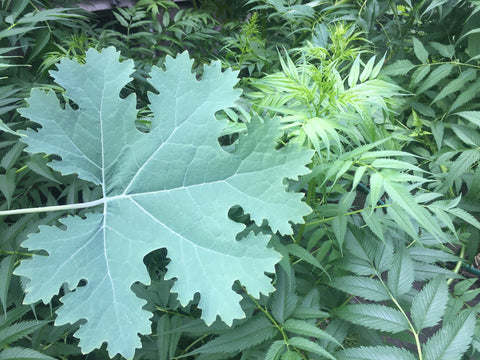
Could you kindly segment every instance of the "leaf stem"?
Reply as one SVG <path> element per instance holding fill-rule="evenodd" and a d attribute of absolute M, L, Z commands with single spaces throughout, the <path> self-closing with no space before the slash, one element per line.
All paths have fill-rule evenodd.
<path fill-rule="evenodd" d="M 22 214 L 43 212 L 56 211 L 62 211 L 75 209 L 79 209 L 96 206 L 105 203 L 106 199 L 102 198 L 97 200 L 83 203 L 60 205 L 40 207 L 19 209 L 10 210 L 6 210 L 0 211 L 0 216 L 5 216 Z"/>
<path fill-rule="evenodd" d="M 415 339 L 415 341 L 419 358 L 419 360 L 423 360 L 423 356 L 420 339 L 419 338 L 419 333 L 416 331 L 414 326 L 407 315 L 404 310 L 390 290 L 381 277 L 382 276 L 376 272 L 378 271 L 375 271 L 377 277 L 389 295 L 392 301 L 405 318 L 408 324 L 410 332 L 412 333 Z"/>

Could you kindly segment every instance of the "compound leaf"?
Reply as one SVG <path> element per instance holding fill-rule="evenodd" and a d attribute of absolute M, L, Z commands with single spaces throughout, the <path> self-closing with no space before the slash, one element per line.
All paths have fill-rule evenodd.
<path fill-rule="evenodd" d="M 199 292 L 203 319 L 210 325 L 219 316 L 227 324 L 245 316 L 239 304 L 241 296 L 231 289 L 237 279 L 255 298 L 274 290 L 265 272 L 272 272 L 281 255 L 266 246 L 270 236 L 250 233 L 239 241 L 235 237 L 245 226 L 228 219 L 228 210 L 238 204 L 259 225 L 266 219 L 274 232 L 292 234 L 291 223 L 300 222 L 311 211 L 301 200 L 302 194 L 287 192 L 285 179 L 296 179 L 305 173 L 313 151 L 288 146 L 280 150 L 274 150 L 280 131 L 278 122 L 268 118 L 261 122 L 257 117 L 248 126 L 248 134 L 242 134 L 233 152 L 224 151 L 217 140 L 226 123 L 215 119 L 215 112 L 235 104 L 241 91 L 233 88 L 238 80 L 234 71 L 222 71 L 219 61 L 204 67 L 201 81 L 191 70 L 193 62 L 185 51 L 175 58 L 167 57 L 164 69 L 152 67 L 150 83 L 158 93 L 150 93 L 151 129 L 147 134 L 136 129 L 136 97 L 133 93 L 124 98 L 119 95 L 133 74 L 133 60 L 119 62 L 119 53 L 111 47 L 99 52 L 89 49 L 84 66 L 70 59 L 63 59 L 52 74 L 56 82 L 65 89 L 66 104 L 62 107 L 56 94 L 35 89 L 27 100 L 29 107 L 19 110 L 22 115 L 41 125 L 39 131 L 27 130 L 23 139 L 30 153 L 58 154 L 63 159 L 49 163 L 52 168 L 64 174 L 77 173 L 79 177 L 101 186 L 104 197 L 78 207 L 97 206 L 98 212 L 88 213 L 84 218 L 70 216 L 61 220 L 62 228 L 41 226 L 39 232 L 30 236 L 22 245 L 29 250 L 45 250 L 49 256 L 36 255 L 22 263 L 15 272 L 32 280 L 27 284 L 25 302 L 49 301 L 64 284 L 72 291 L 61 298 L 62 305 L 57 312 L 56 324 L 74 323 L 81 319 L 86 320 L 76 333 L 83 351 L 89 352 L 107 342 L 110 356 L 118 353 L 127 358 L 133 358 L 135 348 L 141 345 L 137 334 L 150 333 L 149 312 L 141 309 L 146 302 L 136 297 L 130 288 L 135 282 L 150 283 L 149 275 L 143 263 L 144 255 L 166 246 L 170 260 L 166 279 L 176 278 L 172 291 L 177 292 L 179 301 L 185 305 Z"/>

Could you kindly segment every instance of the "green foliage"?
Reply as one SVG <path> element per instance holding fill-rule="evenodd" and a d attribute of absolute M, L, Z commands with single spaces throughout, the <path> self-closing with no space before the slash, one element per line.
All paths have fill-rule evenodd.
<path fill-rule="evenodd" d="M 181 114 L 210 96 L 213 100 L 200 111 L 209 115 L 197 126 L 186 120 L 174 159 L 165 157 L 155 176 L 135 184 L 149 186 L 186 162 L 183 147 L 195 147 L 206 138 L 209 144 L 201 152 L 215 147 L 225 160 L 217 170 L 217 155 L 205 156 L 209 163 L 198 168 L 208 179 L 235 166 L 237 153 L 253 151 L 260 175 L 247 190 L 270 189 L 251 194 L 263 201 L 261 217 L 242 203 L 242 195 L 231 196 L 218 221 L 198 220 L 195 211 L 210 203 L 204 213 L 214 215 L 216 207 L 208 201 L 178 199 L 176 204 L 146 201 L 144 205 L 169 204 L 168 217 L 180 208 L 177 233 L 189 232 L 213 242 L 226 236 L 247 247 L 245 256 L 267 254 L 269 266 L 243 260 L 223 262 L 207 256 L 171 258 L 176 242 L 161 250 L 139 253 L 135 267 L 124 250 L 118 278 L 127 293 L 145 309 L 135 309 L 151 317 L 138 339 L 134 330 L 124 343 L 136 341 L 135 359 L 297 359 L 312 360 L 335 359 L 477 359 L 480 353 L 479 292 L 477 281 L 461 277 L 478 254 L 480 234 L 479 106 L 480 6 L 479 1 L 321 1 L 299 0 L 192 1 L 191 9 L 178 9 L 173 1 L 139 0 L 133 8 L 116 8 L 103 23 L 79 10 L 52 9 L 47 1 L 2 1 L 4 22 L 0 32 L 10 35 L 1 39 L 0 70 L 4 86 L 0 94 L 0 212 L 9 215 L 0 217 L 0 302 L 3 314 L 12 314 L 12 334 L 24 324 L 32 325 L 32 332 L 5 345 L 0 357 L 15 356 L 21 347 L 26 354 L 73 360 L 84 358 L 73 335 L 91 322 L 54 326 L 51 320 L 86 318 L 59 301 L 85 294 L 98 275 L 93 271 L 87 276 L 80 273 L 65 286 L 59 276 L 44 304 L 22 306 L 23 290 L 35 284 L 14 274 L 48 254 L 58 250 L 63 275 L 75 271 L 65 248 L 54 245 L 76 225 L 89 223 L 101 209 L 124 203 L 116 191 L 126 182 L 119 176 L 132 170 L 132 154 L 139 158 L 149 153 L 154 137 L 164 141 L 163 125 L 174 103 Z M 86 62 L 86 54 L 114 44 L 124 61 L 111 66 L 117 78 L 122 78 L 120 67 L 130 65 L 122 84 L 105 96 L 114 107 L 104 109 L 116 122 L 109 127 L 115 150 L 107 153 L 114 163 L 108 182 L 89 164 L 78 168 L 66 141 L 54 139 L 56 120 L 69 125 L 66 114 L 79 114 L 85 107 L 69 94 L 83 87 L 72 86 L 77 69 L 88 69 L 92 76 L 78 76 L 78 80 L 99 91 L 102 66 L 76 65 L 67 75 L 52 72 L 61 87 L 51 81 L 47 72 L 62 58 L 60 69 Z M 228 287 L 209 297 L 215 304 L 207 327 L 204 285 L 221 284 L 240 265 L 253 282 L 265 284 L 263 291 L 230 277 Z M 77 125 L 70 133 L 78 147 L 99 155 L 98 140 L 85 141 L 98 127 Z M 207 265 L 214 277 L 194 281 L 195 288 L 184 298 L 178 286 L 184 276 L 171 273 L 181 265 L 183 274 L 201 277 L 197 264 Z M 314 211 L 278 214 L 289 202 L 281 200 L 267 207 L 287 186 L 296 203 L 305 194 L 305 203 Z M 287 175 L 274 177 L 272 154 L 290 154 Z M 109 357 L 101 336 L 90 330 L 98 348 L 87 356 L 100 360 Z M 185 54 L 176 56 L 186 62 L 174 77 L 171 57 L 186 50 L 194 60 L 194 75 Z M 229 326 L 214 315 L 235 306 L 238 316 Z M 34 86 L 39 88 L 21 112 L 32 120 L 25 120 L 15 110 Z M 48 234 L 55 235 L 33 252 L 22 247 Z M 128 229 L 151 227 L 136 215 L 129 216 Z M 132 330 L 130 324 L 109 322 L 115 335 Z M 205 66 L 214 60 L 239 72 L 238 83 L 231 71 Z M 199 194 L 220 203 L 229 193 L 216 187 L 215 195 Z M 53 212 L 23 213 L 26 209 L 48 206 L 63 210 Z M 197 229 L 218 222 L 214 236 Z M 150 104 L 181 88 L 154 109 Z M 39 118 L 52 102 L 51 111 L 59 116 Z M 314 154 L 306 172 L 307 156 L 293 156 L 296 152 Z M 190 80 L 180 85 L 171 82 L 175 76 Z M 93 116 L 77 118 L 75 124 L 98 118 Z M 142 271 L 142 283 L 131 279 Z M 30 271 L 37 278 L 42 276 L 36 267 Z M 148 250 L 166 246 L 148 243 Z M 111 299 L 93 309 L 111 306 Z M 73 8 L 75 1 L 65 1 L 66 8 Z M 114 229 L 127 228 L 120 220 Z M 130 131 L 121 125 L 128 118 Z M 94 102 L 104 97 L 90 94 Z M 92 201 L 96 208 L 82 208 Z"/>

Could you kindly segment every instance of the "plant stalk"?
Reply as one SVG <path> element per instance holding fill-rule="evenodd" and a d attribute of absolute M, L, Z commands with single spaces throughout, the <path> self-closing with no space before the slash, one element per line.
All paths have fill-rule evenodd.
<path fill-rule="evenodd" d="M 5 216 L 23 214 L 44 212 L 55 211 L 62 211 L 76 209 L 80 209 L 100 205 L 105 203 L 107 201 L 103 198 L 94 201 L 82 203 L 71 204 L 50 206 L 30 208 L 21 209 L 7 210 L 0 211 L 0 216 Z"/>

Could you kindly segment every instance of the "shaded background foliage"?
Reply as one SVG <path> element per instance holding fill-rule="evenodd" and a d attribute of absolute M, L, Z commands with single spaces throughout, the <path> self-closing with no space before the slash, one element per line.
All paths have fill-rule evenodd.
<path fill-rule="evenodd" d="M 170 291 L 171 281 L 163 280 L 168 259 L 164 250 L 150 254 L 144 259 L 152 279 L 152 286 L 135 285 L 137 295 L 148 300 L 147 308 L 153 312 L 151 335 L 143 336 L 143 347 L 137 351 L 136 359 L 168 359 L 183 356 L 194 359 L 378 359 L 390 352 L 395 359 L 475 359 L 480 351 L 476 277 L 464 279 L 460 269 L 474 265 L 479 244 L 480 148 L 479 76 L 480 44 L 480 2 L 463 0 L 319 1 L 284 0 L 196 1 L 180 9 L 172 1 L 140 0 L 133 8 L 119 8 L 101 16 L 82 11 L 76 1 L 2 0 L 0 32 L 0 210 L 64 204 L 97 199 L 100 190 L 74 176 L 62 176 L 46 166 L 52 155 L 26 155 L 15 131 L 34 126 L 15 112 L 32 87 L 55 88 L 47 73 L 62 56 L 83 60 L 86 49 L 115 45 L 125 58 L 133 58 L 137 69 L 132 83 L 123 91 L 138 93 L 138 128 L 149 131 L 146 76 L 152 65 L 161 65 L 166 55 L 188 50 L 198 66 L 216 59 L 240 72 L 244 100 L 217 116 L 231 120 L 220 141 L 228 149 L 253 115 L 275 116 L 285 129 L 278 143 L 297 142 L 316 151 L 311 167 L 312 173 L 291 185 L 292 191 L 303 191 L 313 211 L 289 238 L 272 234 L 271 245 L 284 256 L 273 279 L 276 293 L 255 301 L 238 283 L 233 286 L 243 297 L 243 307 L 247 317 L 230 328 L 218 321 L 208 328 L 200 319 L 195 301 L 183 308 Z M 13 267 L 29 255 L 19 244 L 41 224 L 54 224 L 67 213 L 16 215 L 0 218 L 0 358 L 84 359 L 72 335 L 77 325 L 53 327 L 54 312 L 60 301 L 28 307 L 23 305 L 22 279 L 12 275 Z M 256 231 L 269 232 L 268 227 L 257 228 L 239 208 L 231 209 L 229 216 Z M 103 348 L 87 355 L 90 360 L 108 358 Z"/>

